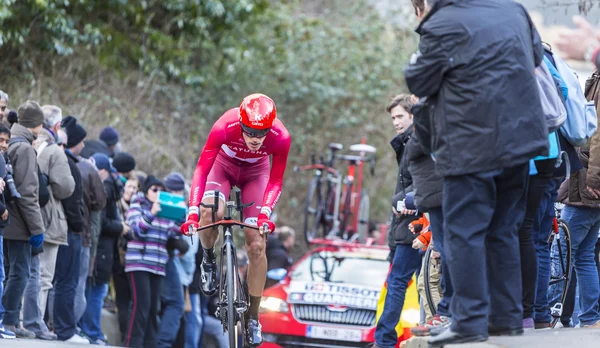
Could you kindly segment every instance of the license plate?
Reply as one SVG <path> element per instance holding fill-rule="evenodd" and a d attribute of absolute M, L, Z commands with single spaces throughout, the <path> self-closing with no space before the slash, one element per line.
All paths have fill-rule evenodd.
<path fill-rule="evenodd" d="M 310 338 L 326 339 L 333 340 L 338 340 L 356 342 L 362 342 L 362 335 L 361 330 L 344 329 L 315 326 L 308 326 L 306 336 Z"/>

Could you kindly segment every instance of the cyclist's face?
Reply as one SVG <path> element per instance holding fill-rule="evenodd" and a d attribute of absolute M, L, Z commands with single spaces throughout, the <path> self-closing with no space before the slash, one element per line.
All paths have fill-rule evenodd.
<path fill-rule="evenodd" d="M 411 127 L 413 123 L 413 115 L 406 111 L 402 106 L 399 105 L 393 108 L 392 108 L 390 113 L 391 115 L 392 122 L 396 130 L 397 134 L 401 134 Z"/>
<path fill-rule="evenodd" d="M 248 148 L 252 151 L 258 151 L 262 145 L 266 137 L 259 138 L 257 137 L 251 137 L 245 133 L 243 132 L 242 134 L 245 142 Z"/>

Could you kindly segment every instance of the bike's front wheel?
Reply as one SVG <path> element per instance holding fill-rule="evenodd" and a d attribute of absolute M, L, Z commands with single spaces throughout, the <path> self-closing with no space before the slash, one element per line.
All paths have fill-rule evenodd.
<path fill-rule="evenodd" d="M 225 247 L 226 249 L 226 280 L 227 288 L 226 292 L 227 300 L 227 321 L 228 325 L 229 347 L 234 348 L 243 347 L 243 323 L 241 316 L 238 315 L 237 310 L 236 302 L 239 298 L 239 292 L 240 290 L 236 281 L 237 270 L 234 261 L 235 256 L 233 246 L 231 243 L 226 243 Z M 237 326 L 238 318 L 242 325 Z"/>

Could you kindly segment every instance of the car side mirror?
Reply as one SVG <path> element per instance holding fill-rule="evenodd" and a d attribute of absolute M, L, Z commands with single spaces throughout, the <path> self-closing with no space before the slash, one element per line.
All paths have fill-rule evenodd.
<path fill-rule="evenodd" d="M 284 279 L 287 274 L 287 270 L 283 268 L 276 268 L 278 269 L 274 269 L 267 272 L 267 278 L 273 280 L 280 281 Z"/>

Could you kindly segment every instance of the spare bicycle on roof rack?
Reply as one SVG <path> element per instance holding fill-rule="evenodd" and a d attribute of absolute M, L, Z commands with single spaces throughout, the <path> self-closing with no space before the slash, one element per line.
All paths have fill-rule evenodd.
<path fill-rule="evenodd" d="M 326 238 L 331 239 L 340 238 L 353 242 L 364 243 L 368 235 L 370 201 L 367 192 L 362 187 L 363 171 L 364 165 L 367 161 L 370 165 L 371 175 L 374 175 L 375 167 L 375 156 L 376 148 L 367 144 L 364 137 L 361 144 L 350 145 L 349 150 L 358 154 L 349 155 L 336 153 L 343 149 L 343 144 L 329 143 L 329 155 L 326 161 L 322 154 L 317 162 L 314 152 L 311 156 L 311 165 L 293 167 L 295 172 L 313 170 L 314 174 L 309 187 L 304 208 L 304 232 L 305 240 L 309 244 L 316 238 Z M 346 176 L 333 167 L 336 159 L 347 161 L 348 169 Z"/>

